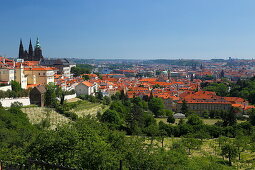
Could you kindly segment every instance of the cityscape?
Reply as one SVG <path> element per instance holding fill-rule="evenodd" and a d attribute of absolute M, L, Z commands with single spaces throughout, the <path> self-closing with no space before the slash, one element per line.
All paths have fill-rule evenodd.
<path fill-rule="evenodd" d="M 249 45 L 244 48 L 240 48 L 250 41 L 255 34 L 249 29 L 254 25 L 242 17 L 252 18 L 255 14 L 250 8 L 255 3 L 248 1 L 244 4 L 237 2 L 232 2 L 233 7 L 226 7 L 231 1 L 221 3 L 217 0 L 209 6 L 201 1 L 192 0 L 195 4 L 176 2 L 132 2 L 121 4 L 112 0 L 108 3 L 102 2 L 79 1 L 75 5 L 63 0 L 59 5 L 55 2 L 21 3 L 17 1 L 14 6 L 18 11 L 25 9 L 36 10 L 40 9 L 47 13 L 36 16 L 44 22 L 45 17 L 50 24 L 62 27 L 49 29 L 44 25 L 42 31 L 36 20 L 33 31 L 24 31 L 22 27 L 8 30 L 3 26 L 0 35 L 6 38 L 5 34 L 12 33 L 9 40 L 1 39 L 7 43 L 0 42 L 0 169 L 140 169 L 251 169 L 255 169 L 255 67 L 254 48 Z M 251 24 L 249 28 L 245 28 L 227 30 L 229 19 L 234 22 Z M 243 34 L 244 41 L 229 42 L 229 37 L 234 30 L 236 39 Z M 222 32 L 217 32 L 210 27 L 217 21 L 222 24 Z M 233 14 L 238 5 L 243 12 L 240 17 Z M 181 10 L 188 9 L 189 16 L 179 14 L 177 9 Z M 166 40 L 175 39 L 178 35 L 179 41 L 164 44 Z M 189 23 L 190 28 L 180 27 L 182 22 Z M 219 8 L 219 14 L 212 13 L 214 6 Z M 56 17 L 51 13 L 54 7 L 58 13 Z M 201 36 L 201 41 L 194 38 L 192 34 Z M 167 20 L 178 16 L 181 20 Z M 56 39 L 62 33 L 67 36 Z M 7 1 L 3 6 L 7 7 L 10 5 Z M 29 15 L 27 11 L 19 15 Z M 190 44 L 189 37 L 195 41 Z M 69 6 L 74 12 L 67 11 Z M 156 13 L 151 15 L 151 8 Z M 214 36 L 219 40 L 214 43 Z M 14 19 L 17 14 L 9 16 Z M 189 22 L 190 17 L 195 24 Z M 74 37 L 70 37 L 70 29 Z M 96 9 L 102 10 L 95 14 Z M 208 56 L 203 52 L 208 50 Z M 196 29 L 191 27 L 198 24 Z M 210 18 L 212 23 L 206 22 Z M 202 26 L 205 30 L 198 29 Z M 200 12 L 204 13 L 203 18 Z M 171 26 L 172 30 L 167 30 Z"/>

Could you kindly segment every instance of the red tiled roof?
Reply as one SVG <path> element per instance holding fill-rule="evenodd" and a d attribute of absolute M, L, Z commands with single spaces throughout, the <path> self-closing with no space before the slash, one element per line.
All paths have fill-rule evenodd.
<path fill-rule="evenodd" d="M 24 70 L 28 71 L 32 70 L 30 71 L 49 71 L 56 70 L 56 68 L 52 67 L 32 67 L 28 68 L 24 68 Z"/>
<path fill-rule="evenodd" d="M 89 87 L 92 87 L 94 85 L 92 83 L 87 81 L 84 81 L 81 83 Z"/>

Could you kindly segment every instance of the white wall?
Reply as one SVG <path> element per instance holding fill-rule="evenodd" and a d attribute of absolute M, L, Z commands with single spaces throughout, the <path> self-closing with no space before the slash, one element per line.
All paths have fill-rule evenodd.
<path fill-rule="evenodd" d="M 3 91 L 12 90 L 11 85 L 7 85 L 9 86 L 4 86 L 0 87 L 0 90 Z"/>
<path fill-rule="evenodd" d="M 76 97 L 76 94 L 71 94 L 73 95 L 65 95 L 64 100 L 68 100 Z"/>
<path fill-rule="evenodd" d="M 12 103 L 17 102 L 19 102 L 23 104 L 23 106 L 25 106 L 30 105 L 30 101 L 29 97 L 23 97 L 21 98 L 8 98 L 0 99 L 0 101 L 3 107 L 10 107 Z"/>

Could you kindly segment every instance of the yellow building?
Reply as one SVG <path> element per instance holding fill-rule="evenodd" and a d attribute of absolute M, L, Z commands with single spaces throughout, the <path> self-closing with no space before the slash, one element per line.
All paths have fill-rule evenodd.
<path fill-rule="evenodd" d="M 47 67 L 29 67 L 24 69 L 24 73 L 27 77 L 27 83 L 30 84 L 38 84 L 45 85 L 50 83 L 54 83 L 54 71 L 56 70 L 55 68 Z"/>
<path fill-rule="evenodd" d="M 10 81 L 14 80 L 14 69 L 12 68 L 0 68 L 0 82 L 6 82 L 8 85 L 10 82 Z"/>

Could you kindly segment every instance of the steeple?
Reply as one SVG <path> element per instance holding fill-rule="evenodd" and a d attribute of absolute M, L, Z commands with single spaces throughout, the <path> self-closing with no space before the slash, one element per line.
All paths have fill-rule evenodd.
<path fill-rule="evenodd" d="M 34 51 L 34 56 L 33 60 L 37 61 L 41 61 L 39 60 L 43 59 L 42 52 L 38 37 L 37 38 L 36 43 Z"/>
<path fill-rule="evenodd" d="M 36 43 L 36 47 L 34 48 L 41 48 L 40 45 L 38 37 L 37 38 Z"/>
<path fill-rule="evenodd" d="M 19 53 L 19 58 L 23 58 L 24 50 L 22 40 L 21 38 L 20 40 Z"/>
<path fill-rule="evenodd" d="M 28 51 L 29 57 L 29 59 L 32 60 L 33 56 L 33 48 L 31 40 L 31 39 L 30 37 L 29 49 L 29 53 Z"/>

